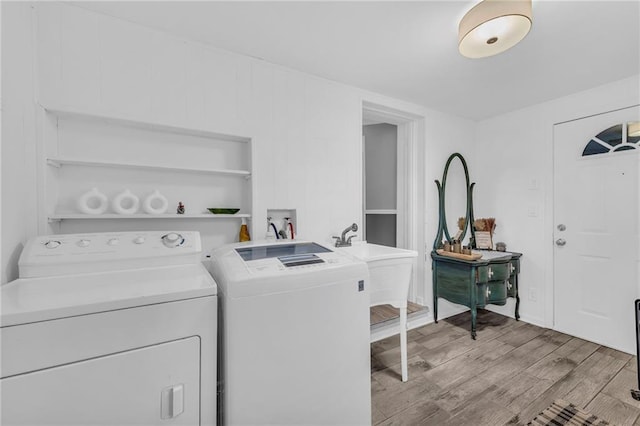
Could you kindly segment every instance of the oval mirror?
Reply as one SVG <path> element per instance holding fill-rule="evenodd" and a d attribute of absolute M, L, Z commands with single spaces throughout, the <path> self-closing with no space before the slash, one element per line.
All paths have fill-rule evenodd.
<path fill-rule="evenodd" d="M 471 201 L 472 199 L 471 191 L 473 186 L 470 181 L 467 165 L 462 154 L 455 153 L 450 156 L 446 162 L 442 180 L 442 184 L 436 180 L 438 188 L 440 203 L 439 208 L 439 229 L 438 234 L 434 243 L 434 248 L 438 248 L 442 241 L 443 236 L 448 241 L 458 239 L 464 242 L 472 215 Z"/>
<path fill-rule="evenodd" d="M 444 208 L 445 230 L 445 234 L 448 240 L 457 239 L 463 239 L 467 217 L 467 192 L 469 187 L 468 174 L 465 169 L 463 163 L 455 157 L 450 164 L 446 177 L 446 186 L 443 178 L 443 189 L 445 204 Z M 465 224 L 459 227 L 459 218 L 464 218 Z"/>

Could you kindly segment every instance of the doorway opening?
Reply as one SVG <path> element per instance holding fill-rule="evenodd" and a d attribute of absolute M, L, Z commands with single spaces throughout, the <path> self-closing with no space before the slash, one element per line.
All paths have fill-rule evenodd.
<path fill-rule="evenodd" d="M 371 120 L 363 121 L 364 182 L 363 198 L 364 209 L 363 230 L 363 237 L 368 242 L 393 247 L 398 247 L 397 237 L 398 197 L 397 185 L 398 179 L 397 149 L 398 143 L 397 138 L 398 126 L 393 124 L 381 122 L 370 123 Z"/>
<path fill-rule="evenodd" d="M 363 238 L 370 243 L 378 244 L 414 250 L 418 252 L 408 296 L 409 305 L 408 329 L 427 324 L 429 312 L 425 302 L 425 289 L 424 186 L 424 117 L 382 105 L 364 101 L 362 110 L 363 198 L 362 212 Z M 391 306 L 372 307 L 371 317 L 372 323 L 372 334 L 378 333 L 383 337 L 387 331 L 392 336 L 391 325 L 386 332 L 387 324 L 397 324 L 398 315 Z"/>

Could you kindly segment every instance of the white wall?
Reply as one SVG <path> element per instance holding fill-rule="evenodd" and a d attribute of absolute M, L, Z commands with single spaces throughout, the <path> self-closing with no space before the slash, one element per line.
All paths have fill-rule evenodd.
<path fill-rule="evenodd" d="M 432 110 L 427 116 L 425 125 L 428 130 L 426 144 L 426 155 L 425 166 L 426 170 L 425 183 L 426 203 L 427 207 L 425 211 L 425 243 L 427 247 L 427 263 L 425 279 L 427 283 L 424 298 L 425 303 L 433 313 L 433 299 L 431 268 L 431 260 L 428 256 L 432 248 L 438 227 L 438 192 L 435 180 L 442 181 L 445 164 L 451 154 L 457 152 L 463 155 L 468 165 L 471 182 L 479 182 L 479 177 L 475 154 L 475 133 L 476 123 L 472 121 L 453 117 Z M 443 299 L 439 299 L 438 316 L 441 319 L 468 309 L 455 305 Z M 448 226 L 454 233 L 457 225 L 453 223 Z"/>
<path fill-rule="evenodd" d="M 3 128 L 2 207 L 3 283 L 16 277 L 16 257 L 26 239 L 47 228 L 46 224 L 37 223 L 38 199 L 36 180 L 38 173 L 34 123 L 35 109 L 33 99 L 44 105 L 167 125 L 198 128 L 215 132 L 250 137 L 254 144 L 254 239 L 263 236 L 267 208 L 296 208 L 299 237 L 327 241 L 348 224 L 360 221 L 362 204 L 362 163 L 361 146 L 362 104 L 364 100 L 426 117 L 423 122 L 427 137 L 423 149 L 427 159 L 422 170 L 429 183 L 440 175 L 446 157 L 458 147 L 471 151 L 473 123 L 412 104 L 325 80 L 248 57 L 234 54 L 65 4 L 43 2 L 35 4 L 15 3 L 16 12 L 10 15 L 8 4 L 3 2 L 3 63 L 12 53 L 13 65 L 3 69 L 3 89 L 14 87 L 21 104 L 12 111 L 9 94 L 3 94 L 4 125 L 13 129 L 7 138 Z M 437 201 L 435 186 L 427 192 L 427 239 L 431 240 L 437 225 Z M 31 23 L 30 7 L 35 9 L 36 24 Z M 37 58 L 35 77 L 33 58 Z M 32 34 L 37 48 L 34 53 Z"/>
<path fill-rule="evenodd" d="M 33 55 L 31 8 L 29 4 L 18 2 L 2 2 L 2 44 L 1 48 L 2 60 L 2 105 L 1 186 L 2 202 L 1 221 L 2 237 L 1 241 L 2 267 L 0 282 L 4 283 L 17 275 L 17 259 L 28 236 L 32 235 L 36 226 L 36 214 L 37 210 L 35 184 L 35 135 Z"/>
<path fill-rule="evenodd" d="M 55 4 L 38 4 L 38 22 L 40 99 L 43 104 L 90 111 L 144 121 L 198 128 L 221 133 L 251 137 L 254 145 L 254 163 L 255 199 L 254 210 L 255 238 L 262 238 L 266 229 L 266 208 L 296 208 L 299 237 L 326 240 L 346 223 L 351 223 L 360 217 L 360 177 L 357 165 L 360 154 L 359 130 L 354 125 L 360 118 L 360 99 L 357 91 L 333 83 L 242 56 L 222 51 L 71 6 Z"/>
<path fill-rule="evenodd" d="M 523 252 L 520 284 L 521 304 L 520 310 L 523 320 L 549 327 L 553 326 L 553 223 L 552 219 L 553 163 L 553 124 L 630 106 L 640 104 L 640 76 L 635 76 L 586 91 L 482 121 L 477 124 L 476 164 L 472 170 L 478 183 L 475 200 L 475 217 L 490 216 L 497 218 L 497 228 L 494 240 L 507 242 L 507 250 Z M 496 311 L 512 315 L 514 303 L 510 303 L 505 307 L 496 307 Z M 535 294 L 535 301 L 529 297 L 531 289 Z"/>

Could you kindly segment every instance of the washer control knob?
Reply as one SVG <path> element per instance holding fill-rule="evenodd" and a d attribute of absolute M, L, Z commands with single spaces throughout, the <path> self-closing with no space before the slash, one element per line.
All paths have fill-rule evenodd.
<path fill-rule="evenodd" d="M 44 245 L 47 249 L 54 249 L 60 246 L 61 244 L 61 242 L 59 241 L 53 240 L 49 240 L 45 242 Z"/>
<path fill-rule="evenodd" d="M 112 238 L 108 240 L 107 243 L 110 246 L 114 246 L 119 244 L 119 239 L 117 238 Z"/>
<path fill-rule="evenodd" d="M 166 234 L 161 238 L 164 245 L 170 248 L 177 247 L 183 244 L 184 240 L 183 236 L 177 233 L 173 232 Z"/>
<path fill-rule="evenodd" d="M 88 247 L 90 244 L 90 240 L 86 239 L 82 239 L 78 241 L 77 244 L 80 247 Z"/>
<path fill-rule="evenodd" d="M 133 243 L 137 244 L 141 244 L 145 243 L 145 238 L 142 236 L 138 236 L 133 239 Z"/>

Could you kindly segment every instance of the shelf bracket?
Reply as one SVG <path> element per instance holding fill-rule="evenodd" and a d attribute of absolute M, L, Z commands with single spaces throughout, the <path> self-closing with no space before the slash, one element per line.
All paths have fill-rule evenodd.
<path fill-rule="evenodd" d="M 245 178 L 243 179 L 247 180 L 247 181 L 251 179 L 252 176 L 253 175 L 249 174 L 243 177 Z"/>
<path fill-rule="evenodd" d="M 47 158 L 46 162 L 48 163 L 46 164 L 57 168 L 61 168 L 61 163 L 52 159 L 48 158 Z"/>
<path fill-rule="evenodd" d="M 60 218 L 56 218 L 48 217 L 47 219 L 48 223 L 53 223 L 60 222 L 63 220 Z"/>

